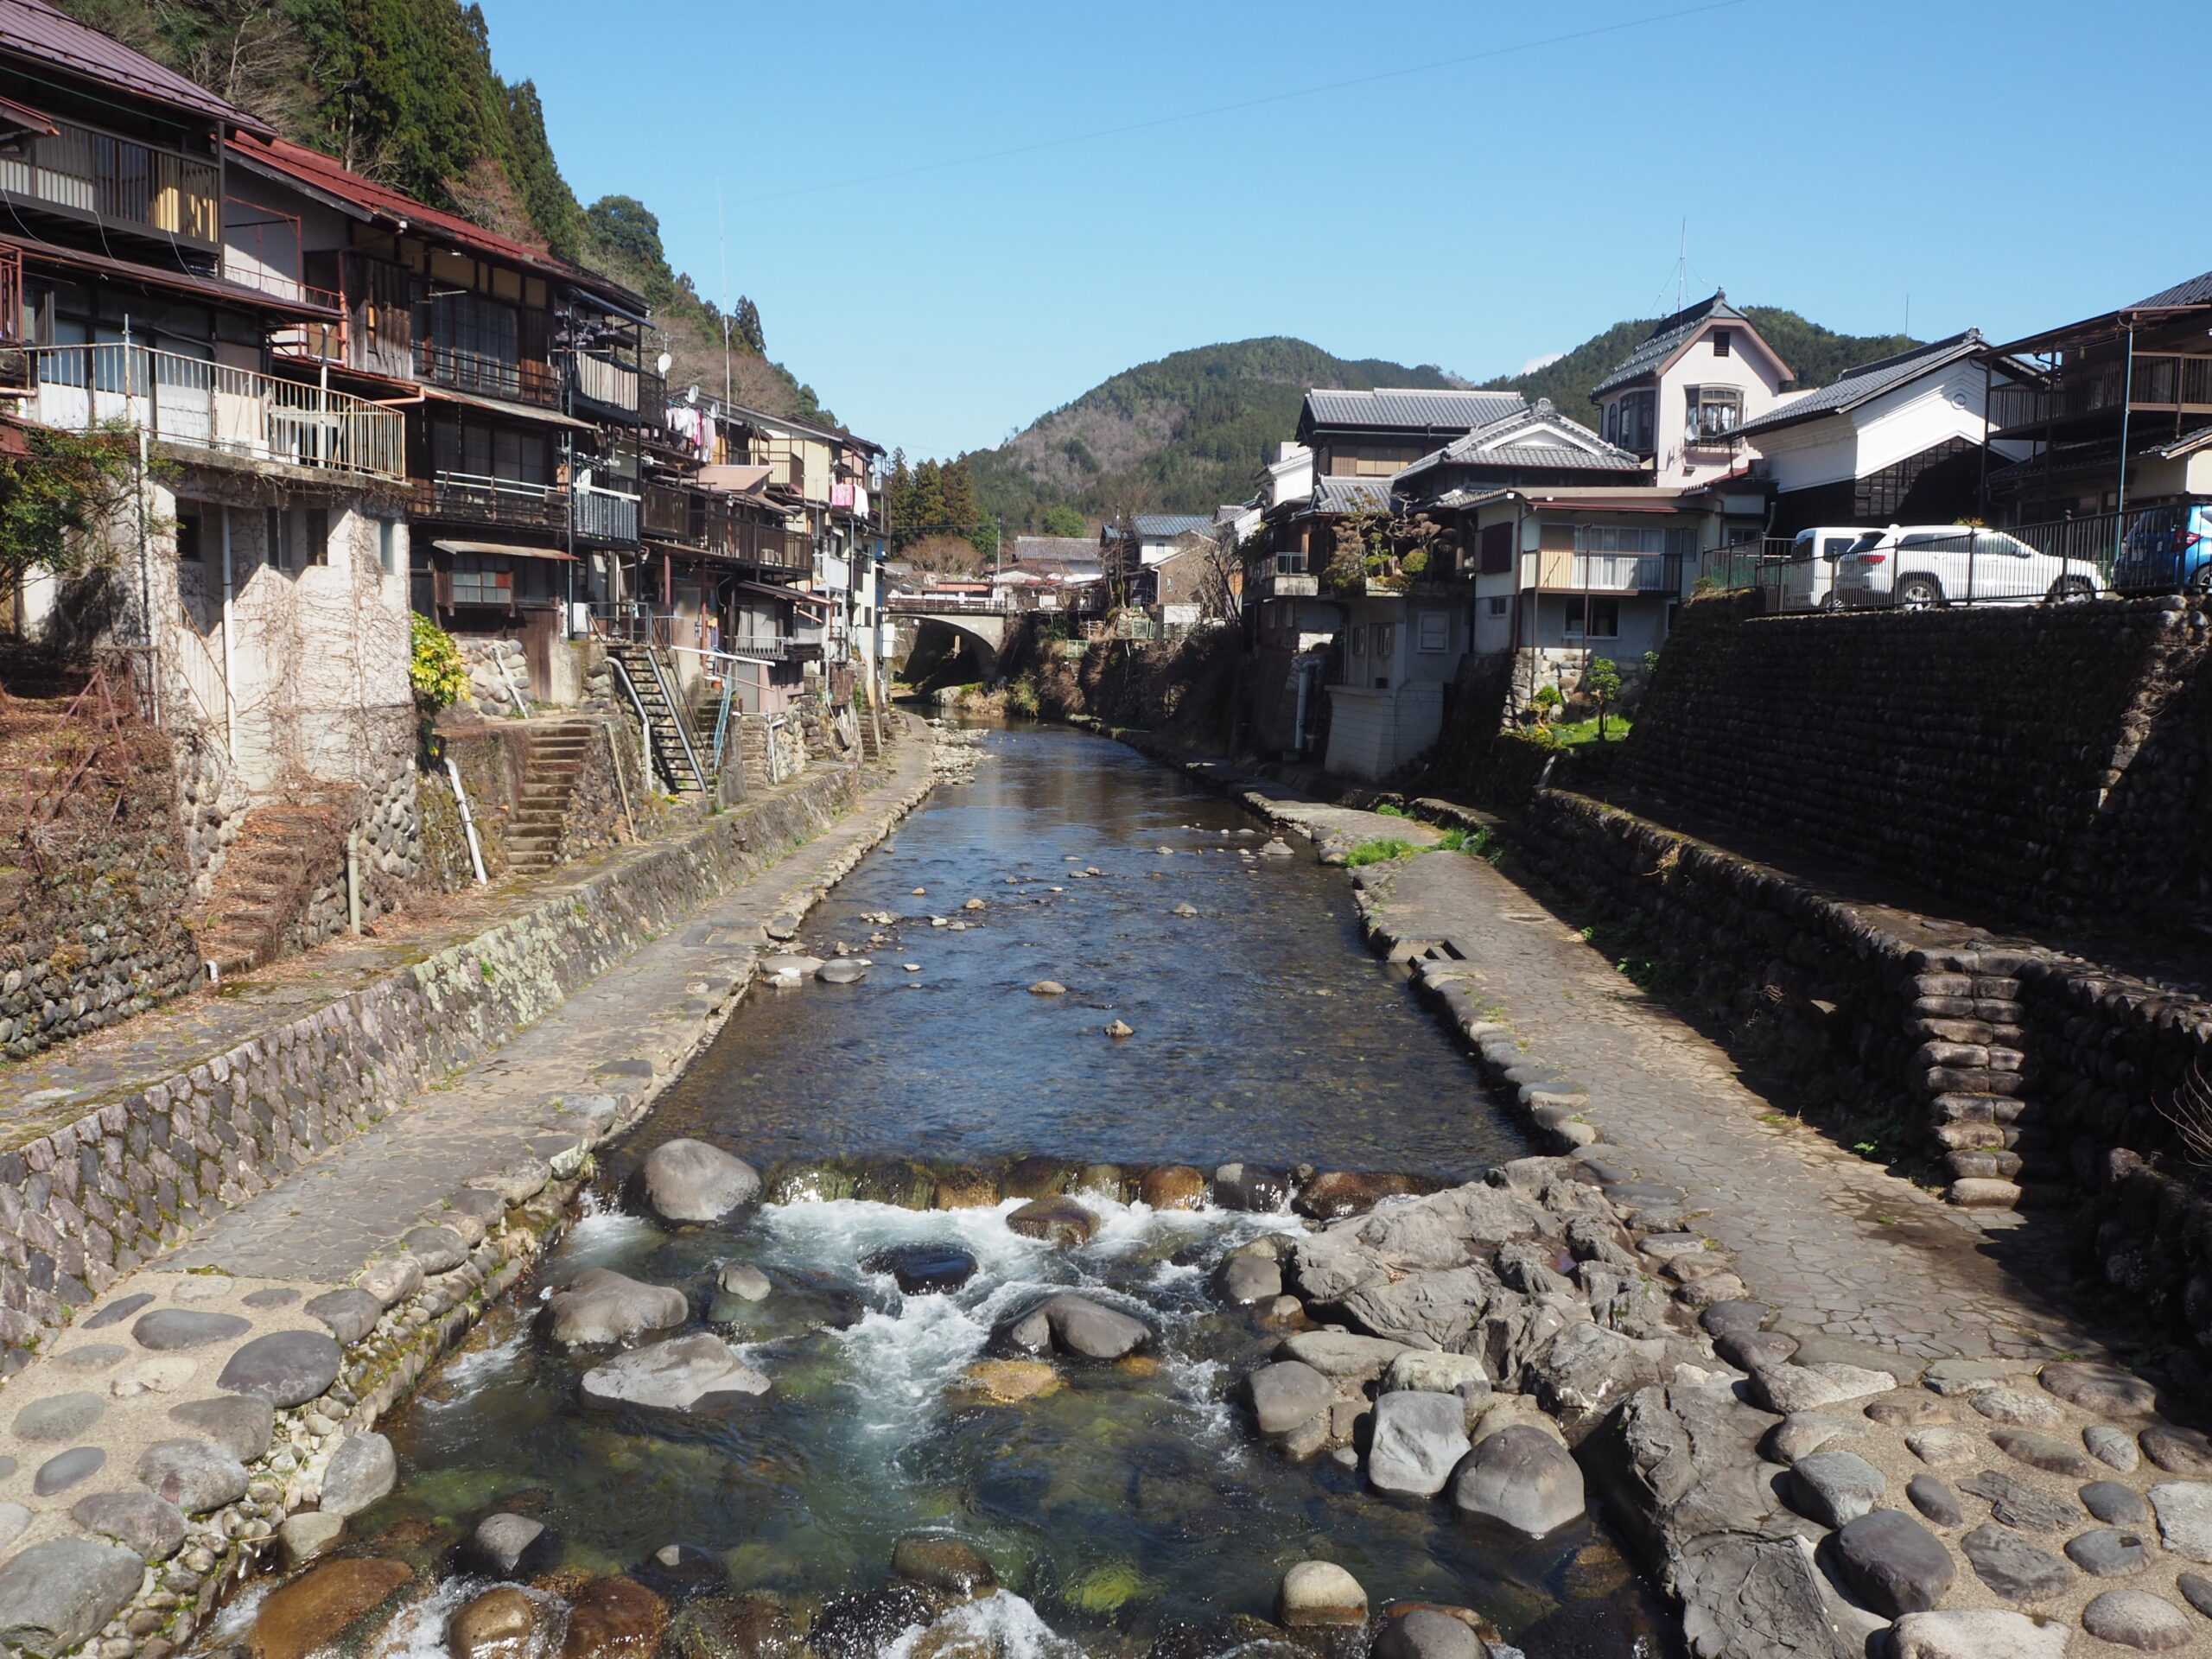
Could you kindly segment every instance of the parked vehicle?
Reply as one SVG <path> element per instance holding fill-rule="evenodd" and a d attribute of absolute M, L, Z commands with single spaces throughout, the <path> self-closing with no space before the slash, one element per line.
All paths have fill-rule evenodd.
<path fill-rule="evenodd" d="M 2113 588 L 2123 594 L 2189 592 L 2201 594 L 2212 593 L 2212 504 L 2177 504 L 2145 509 L 2128 530 L 2113 567 Z"/>
<path fill-rule="evenodd" d="M 2078 601 L 2094 597 L 2100 585 L 2094 562 L 2049 555 L 2001 531 L 1951 524 L 1928 526 L 1896 526 L 1866 532 L 1836 563 L 1834 588 L 1843 607 L 1853 608 L 1885 607 L 1919 609 L 1955 602 Z"/>
<path fill-rule="evenodd" d="M 1863 527 L 1817 527 L 1798 531 L 1794 538 L 1783 582 L 1783 599 L 1784 610 L 1834 609 L 1840 604 L 1834 585 L 1837 561 L 1867 533 Z"/>

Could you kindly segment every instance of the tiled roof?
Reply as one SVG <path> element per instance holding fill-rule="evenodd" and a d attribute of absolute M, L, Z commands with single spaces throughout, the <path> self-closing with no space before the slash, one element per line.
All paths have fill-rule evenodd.
<path fill-rule="evenodd" d="M 2130 309 L 2187 306 L 2212 302 L 2212 272 L 2207 272 L 2178 283 L 2136 302 Z"/>
<path fill-rule="evenodd" d="M 1037 537 L 1019 536 L 1014 538 L 1014 558 L 1025 562 L 1066 562 L 1096 563 L 1101 556 L 1099 543 L 1087 537 Z"/>
<path fill-rule="evenodd" d="M 1459 464 L 1641 472 L 1646 467 L 1643 459 L 1604 440 L 1596 433 L 1559 413 L 1548 399 L 1540 399 L 1536 404 L 1468 433 L 1441 448 L 1411 463 L 1398 474 L 1399 479 L 1440 466 Z M 1586 442 L 1586 448 L 1573 443 L 1512 442 L 1515 434 L 1564 429 L 1568 435 Z"/>
<path fill-rule="evenodd" d="M 48 64 L 101 83 L 126 89 L 150 99 L 261 135 L 272 131 L 266 124 L 201 86 L 135 51 L 109 35 L 76 21 L 44 0 L 0 0 L 0 50 Z"/>
<path fill-rule="evenodd" d="M 1388 480 L 1366 478 L 1317 478 L 1313 496 L 1302 505 L 1301 512 L 1309 514 L 1387 511 L 1390 505 L 1390 486 Z"/>
<path fill-rule="evenodd" d="M 1496 421 L 1526 406 L 1520 393 L 1464 390 L 1389 389 L 1351 391 L 1313 389 L 1306 395 L 1303 425 L 1364 428 L 1403 428 L 1426 432 L 1464 431 Z"/>
<path fill-rule="evenodd" d="M 1895 387 L 1973 355 L 1986 343 L 1977 328 L 1850 369 L 1829 385 L 1812 391 L 1737 429 L 1742 435 L 1777 429 L 1834 412 L 1852 410 Z"/>
<path fill-rule="evenodd" d="M 1188 531 L 1210 528 L 1213 521 L 1210 516 L 1178 514 L 1137 514 L 1133 516 L 1133 521 L 1140 537 L 1171 537 Z"/>
<path fill-rule="evenodd" d="M 1743 315 L 1726 303 L 1724 291 L 1717 290 L 1711 297 L 1655 323 L 1651 333 L 1593 388 L 1593 397 L 1657 369 L 1672 356 L 1677 348 L 1710 319 L 1744 321 Z"/>

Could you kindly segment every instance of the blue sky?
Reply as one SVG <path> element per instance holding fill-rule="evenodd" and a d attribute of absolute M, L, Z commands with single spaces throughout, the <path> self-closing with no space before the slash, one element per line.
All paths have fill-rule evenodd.
<path fill-rule="evenodd" d="M 1671 309 L 1683 221 L 1692 296 L 1724 283 L 1735 302 L 1784 305 L 1851 334 L 1911 328 L 1925 339 L 1974 325 L 2004 339 L 2120 304 L 2212 266 L 2206 171 L 2193 161 L 2191 65 L 2212 61 L 2212 7 L 2194 0 L 1742 0 L 1688 15 L 1681 0 L 1302 0 L 757 6 L 693 0 L 483 0 L 499 71 L 538 82 L 559 162 L 581 197 L 636 194 L 659 214 L 672 262 L 712 297 L 724 292 L 716 180 L 727 227 L 728 290 L 760 305 L 770 348 L 856 430 L 919 455 L 987 447 L 1119 370 L 1191 346 L 1279 333 L 1343 355 L 1433 363 L 1476 378 L 1512 371 L 1624 318 Z"/>

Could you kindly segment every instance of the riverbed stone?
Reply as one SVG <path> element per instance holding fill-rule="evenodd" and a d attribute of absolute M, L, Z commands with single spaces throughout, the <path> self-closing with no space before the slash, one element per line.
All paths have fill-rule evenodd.
<path fill-rule="evenodd" d="M 1382 1376 L 1381 1387 L 1386 1391 L 1421 1390 L 1441 1394 L 1453 1394 L 1471 1388 L 1478 1391 L 1487 1391 L 1491 1380 L 1478 1355 L 1408 1351 L 1393 1357 Z"/>
<path fill-rule="evenodd" d="M 255 1659 L 302 1659 L 340 1646 L 347 1635 L 410 1583 L 415 1574 L 405 1562 L 385 1559 L 345 1559 L 328 1561 L 272 1592 L 259 1607 L 251 1629 L 249 1645 Z"/>
<path fill-rule="evenodd" d="M 2162 1598 L 2143 1590 L 2107 1591 L 2093 1599 L 2082 1611 L 2082 1628 L 2101 1640 L 2141 1651 L 2163 1652 L 2189 1647 L 2196 1635 L 2186 1615 Z"/>
<path fill-rule="evenodd" d="M 1031 995 L 1048 998 L 1062 996 L 1068 994 L 1068 987 L 1054 980 L 1044 979 L 1032 984 L 1027 988 Z"/>
<path fill-rule="evenodd" d="M 547 1535 L 543 1522 L 517 1514 L 503 1511 L 484 1518 L 471 1533 L 468 1548 L 472 1557 L 496 1575 L 505 1577 L 515 1573 L 529 1552 Z"/>
<path fill-rule="evenodd" d="M 899 1577 L 958 1600 L 971 1600 L 995 1594 L 999 1585 L 990 1562 L 972 1546 L 958 1539 L 938 1535 L 911 1534 L 900 1537 L 894 1546 L 891 1569 Z"/>
<path fill-rule="evenodd" d="M 442 1224 L 424 1224 L 409 1230 L 401 1239 L 402 1246 L 415 1259 L 426 1276 L 434 1276 L 457 1269 L 467 1258 L 467 1243 L 454 1228 Z"/>
<path fill-rule="evenodd" d="M 765 1300 L 772 1293 L 772 1286 L 766 1274 L 753 1264 L 745 1262 L 725 1262 L 718 1271 L 716 1283 L 718 1292 L 750 1303 Z"/>
<path fill-rule="evenodd" d="M 648 1332 L 680 1326 L 690 1317 L 690 1300 L 680 1290 L 642 1282 L 611 1269 L 596 1268 L 585 1270 L 549 1298 L 546 1305 L 549 1332 L 554 1340 L 568 1347 L 628 1343 Z"/>
<path fill-rule="evenodd" d="M 319 1504 L 323 1511 L 347 1517 L 364 1510 L 389 1494 L 396 1484 L 397 1471 L 396 1454 L 390 1440 L 381 1433 L 371 1432 L 353 1434 L 344 1440 L 329 1459 L 321 1484 Z"/>
<path fill-rule="evenodd" d="M 1033 1199 L 1007 1214 L 1007 1228 L 1022 1236 L 1044 1240 L 1061 1248 L 1072 1248 L 1086 1243 L 1096 1234 L 1099 1223 L 1094 1212 L 1071 1199 L 1059 1195 Z"/>
<path fill-rule="evenodd" d="M 454 1659 L 539 1659 L 554 1619 L 551 1611 L 521 1587 L 503 1584 L 481 1592 L 454 1611 L 446 1627 L 447 1648 Z"/>
<path fill-rule="evenodd" d="M 160 1308 L 141 1316 L 132 1326 L 132 1337 L 143 1347 L 157 1351 L 169 1351 L 200 1347 L 242 1337 L 252 1328 L 250 1321 L 236 1315 L 181 1308 Z"/>
<path fill-rule="evenodd" d="M 2170 1482 L 2152 1485 L 2145 1495 L 2157 1519 L 2164 1548 L 2188 1560 L 2201 1563 L 2212 1563 L 2212 1484 L 2196 1482 Z"/>
<path fill-rule="evenodd" d="M 295 1331 L 276 1332 L 253 1339 L 236 1350 L 217 1379 L 216 1387 L 229 1392 L 257 1395 L 281 1409 L 300 1405 L 323 1394 L 335 1381 L 342 1363 L 342 1353 L 335 1339 L 323 1332 Z"/>
<path fill-rule="evenodd" d="M 2044 1388 L 2058 1398 L 2089 1414 L 2106 1416 L 2147 1415 L 2156 1408 L 2156 1390 L 2150 1383 L 2118 1367 L 2095 1362 L 2053 1362 L 2043 1367 L 2039 1379 Z"/>
<path fill-rule="evenodd" d="M 971 1364 L 952 1381 L 952 1392 L 969 1402 L 995 1405 L 1016 1404 L 1054 1394 L 1065 1385 L 1052 1364 L 1033 1359 L 986 1359 Z"/>
<path fill-rule="evenodd" d="M 267 1399 L 255 1395 L 233 1395 L 181 1403 L 168 1409 L 168 1420 L 193 1432 L 194 1437 L 211 1440 L 224 1448 L 242 1464 L 254 1462 L 267 1453 L 273 1436 L 275 1408 Z"/>
<path fill-rule="evenodd" d="M 1231 1255 L 1222 1262 L 1215 1273 L 1216 1287 L 1225 1300 L 1239 1306 L 1270 1301 L 1283 1294 L 1283 1280 L 1281 1264 L 1268 1258 L 1250 1255 Z"/>
<path fill-rule="evenodd" d="M 1985 1469 L 1956 1483 L 1961 1490 L 1990 1502 L 1993 1517 L 2003 1525 L 2041 1532 L 2069 1529 L 2080 1522 L 2080 1511 L 2064 1499 L 2042 1491 L 2001 1472 Z"/>
<path fill-rule="evenodd" d="M 1533 1537 L 1541 1537 L 1583 1515 L 1586 1506 L 1584 1479 L 1580 1469 L 1558 1440 L 1533 1427 L 1518 1425 L 1491 1433 L 1473 1447 L 1452 1478 L 1452 1503 L 1460 1512 L 1491 1518 Z"/>
<path fill-rule="evenodd" d="M 770 1380 L 741 1359 L 720 1339 L 704 1332 L 671 1339 L 621 1356 L 584 1374 L 580 1385 L 582 1401 L 587 1406 L 605 1408 L 629 1406 L 690 1414 L 720 1414 L 748 1405 L 770 1391 Z"/>
<path fill-rule="evenodd" d="M 1847 1583 L 1866 1607 L 1890 1618 L 1934 1608 L 1955 1580 L 1955 1568 L 1950 1554 L 1940 1540 L 1916 1520 L 1900 1510 L 1881 1509 L 1856 1518 L 1836 1533 L 1834 1543 L 1840 1567 Z"/>
<path fill-rule="evenodd" d="M 2029 1430 L 1999 1429 L 1990 1436 L 1999 1449 L 2018 1461 L 2037 1469 L 2079 1481 L 2095 1478 L 2102 1466 L 2073 1443 L 2048 1433 Z"/>
<path fill-rule="evenodd" d="M 950 1243 L 921 1243 L 890 1246 L 872 1253 L 862 1264 L 866 1271 L 891 1274 L 903 1295 L 949 1294 L 964 1286 L 978 1268 L 976 1258 L 966 1250 Z"/>
<path fill-rule="evenodd" d="M 569 1622 L 560 1659 L 647 1659 L 654 1653 L 670 1618 L 665 1602 L 632 1579 L 616 1577 L 593 1580 L 570 1598 Z"/>
<path fill-rule="evenodd" d="M 1291 1188 L 1287 1176 L 1281 1171 L 1240 1161 L 1219 1166 L 1213 1173 L 1213 1186 L 1217 1202 L 1225 1208 L 1245 1212 L 1268 1213 L 1284 1209 Z"/>
<path fill-rule="evenodd" d="M 1154 1335 L 1151 1327 L 1140 1319 L 1081 1295 L 1065 1293 L 1053 1296 L 1033 1311 L 1031 1317 L 1041 1316 L 1048 1325 L 1052 1344 L 1062 1351 L 1093 1360 L 1116 1360 L 1149 1344 Z"/>
<path fill-rule="evenodd" d="M 137 1552 L 118 1545 L 65 1536 L 31 1548 L 0 1567 L 0 1642 L 44 1659 L 54 1659 L 97 1633 L 137 1592 L 145 1569 Z"/>
<path fill-rule="evenodd" d="M 134 1471 L 136 1478 L 155 1494 L 170 1502 L 188 1515 L 201 1514 L 245 1497 L 249 1479 L 245 1465 L 225 1447 L 205 1440 L 178 1438 L 155 1442 L 140 1455 Z"/>
<path fill-rule="evenodd" d="M 41 1497 L 55 1496 L 83 1483 L 106 1464 L 106 1451 L 98 1446 L 76 1446 L 65 1451 L 44 1461 L 35 1472 L 33 1481 L 34 1495 Z"/>
<path fill-rule="evenodd" d="M 1487 1648 L 1467 1621 L 1434 1608 L 1417 1607 L 1389 1622 L 1371 1649 L 1376 1659 L 1485 1659 Z"/>
<path fill-rule="evenodd" d="M 1419 1390 L 1401 1390 L 1382 1394 L 1375 1402 L 1372 1416 L 1372 1438 L 1367 1461 L 1367 1478 L 1377 1491 L 1400 1495 L 1430 1497 L 1440 1492 L 1471 1448 L 1465 1428 L 1465 1409 L 1457 1395 Z"/>
<path fill-rule="evenodd" d="M 1915 1476 L 1907 1483 L 1906 1496 L 1922 1516 L 1936 1525 L 1948 1529 L 1964 1525 L 1964 1510 L 1956 1495 L 1948 1484 L 1935 1476 L 1923 1473 Z"/>
<path fill-rule="evenodd" d="M 1410 1351 L 1403 1344 L 1381 1338 L 1364 1337 L 1341 1332 L 1320 1331 L 1299 1332 L 1285 1338 L 1276 1348 L 1277 1358 L 1296 1360 L 1338 1382 L 1365 1383 L 1376 1382 L 1398 1357 Z"/>
<path fill-rule="evenodd" d="M 1891 1635 L 1890 1659 L 2066 1659 L 2070 1635 L 2065 1624 L 2009 1611 L 1981 1609 L 1910 1613 L 1896 1622 Z"/>
<path fill-rule="evenodd" d="M 2162 1471 L 2187 1477 L 2212 1477 L 2212 1440 L 2201 1432 L 2162 1423 L 2145 1429 L 2139 1438 L 2142 1450 Z"/>
<path fill-rule="evenodd" d="M 185 1516 L 177 1505 L 149 1491 L 120 1491 L 89 1495 L 73 1504 L 70 1515 L 86 1531 L 103 1535 L 130 1548 L 148 1562 L 166 1560 L 182 1547 L 186 1533 Z"/>
<path fill-rule="evenodd" d="M 1980 1580 L 1997 1595 L 2016 1601 L 2044 1601 L 2063 1593 L 2075 1580 L 2075 1571 L 2064 1559 L 2035 1544 L 2025 1535 L 1989 1522 L 1964 1535 L 1959 1546 Z"/>
<path fill-rule="evenodd" d="M 1276 1601 L 1277 1622 L 1287 1630 L 1363 1625 L 1367 1618 L 1368 1598 L 1365 1590 L 1348 1571 L 1335 1563 L 1308 1560 L 1295 1564 L 1282 1576 Z"/>
<path fill-rule="evenodd" d="M 355 1287 L 367 1292 L 387 1309 L 407 1299 L 421 1288 L 425 1276 L 423 1264 L 410 1255 L 404 1254 L 373 1261 L 356 1276 Z"/>
<path fill-rule="evenodd" d="M 371 1293 L 358 1287 L 346 1287 L 324 1294 L 307 1301 L 302 1311 L 327 1327 L 335 1339 L 342 1344 L 356 1342 L 373 1330 L 381 1317 L 384 1305 Z"/>
<path fill-rule="evenodd" d="M 1246 1389 L 1260 1433 L 1268 1435 L 1283 1434 L 1326 1412 L 1336 1392 L 1328 1376 L 1300 1361 L 1288 1360 L 1262 1365 L 1247 1378 Z"/>
<path fill-rule="evenodd" d="M 287 1569 L 294 1571 L 332 1552 L 343 1539 L 346 1530 L 346 1517 L 318 1510 L 302 1510 L 287 1516 L 277 1527 L 276 1535 L 281 1560 Z"/>
<path fill-rule="evenodd" d="M 1798 1459 L 1793 1469 L 1793 1507 L 1823 1526 L 1838 1529 L 1875 1509 L 1886 1491 L 1886 1482 L 1880 1471 L 1861 1456 L 1846 1450 L 1824 1450 Z"/>
<path fill-rule="evenodd" d="M 664 1141 L 646 1155 L 640 1171 L 645 1198 L 654 1211 L 666 1220 L 682 1223 L 709 1223 L 717 1221 L 753 1200 L 760 1191 L 760 1177 L 753 1166 L 722 1149 L 696 1140 L 686 1138 Z"/>
<path fill-rule="evenodd" d="M 1059 1160 L 1034 1154 L 1020 1159 L 1007 1168 L 1002 1184 L 1006 1196 L 1031 1201 L 1065 1194 L 1075 1178 L 1077 1168 Z"/>
<path fill-rule="evenodd" d="M 16 1438 L 35 1445 L 74 1440 L 105 1413 L 106 1403 L 99 1395 L 79 1391 L 54 1395 L 30 1403 L 17 1413 L 11 1426 Z"/>
<path fill-rule="evenodd" d="M 2096 1577 L 2127 1576 L 2145 1570 L 2151 1556 L 2140 1534 L 2109 1527 L 2089 1530 L 2066 1542 L 2063 1554 L 2081 1570 Z"/>
<path fill-rule="evenodd" d="M 826 962 L 816 971 L 815 977 L 820 982 L 835 985 L 857 984 L 868 976 L 869 968 L 867 963 L 855 958 L 839 957 Z"/>
<path fill-rule="evenodd" d="M 1414 1184 L 1406 1176 L 1366 1172 L 1331 1171 L 1317 1174 L 1298 1189 L 1291 1206 L 1300 1214 L 1324 1222 L 1343 1218 L 1370 1209 L 1383 1198 L 1414 1192 Z"/>

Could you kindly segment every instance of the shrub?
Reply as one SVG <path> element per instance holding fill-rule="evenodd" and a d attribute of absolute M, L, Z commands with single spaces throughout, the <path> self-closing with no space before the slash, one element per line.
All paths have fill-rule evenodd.
<path fill-rule="evenodd" d="M 409 671 L 410 686 L 419 707 L 428 714 L 448 707 L 467 696 L 470 689 L 469 671 L 454 639 L 421 613 L 411 614 L 412 651 Z"/>

